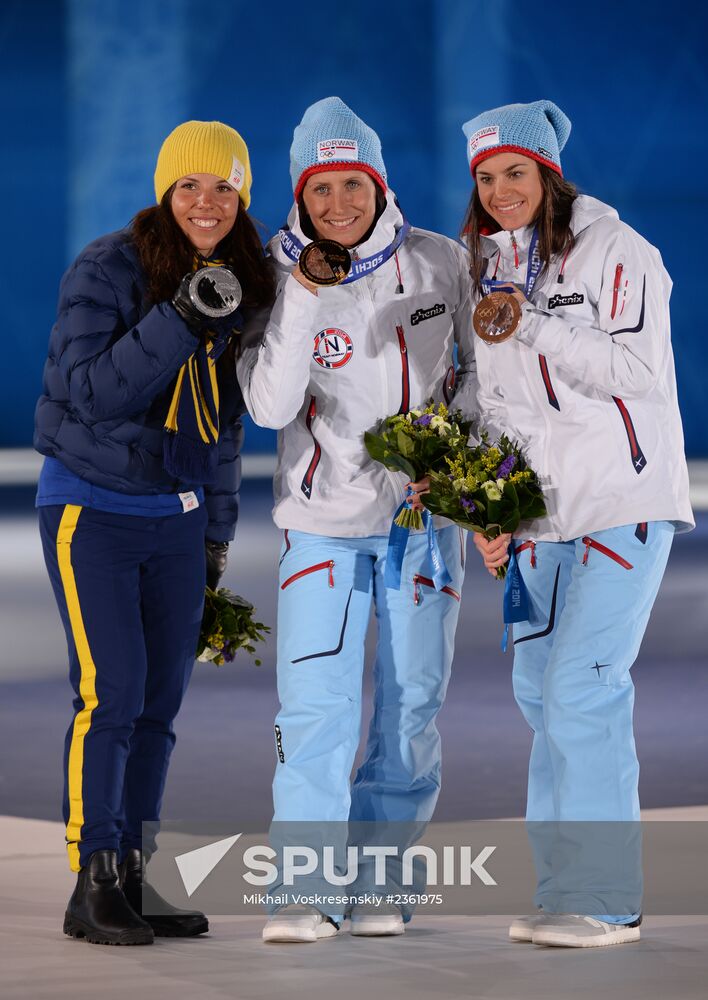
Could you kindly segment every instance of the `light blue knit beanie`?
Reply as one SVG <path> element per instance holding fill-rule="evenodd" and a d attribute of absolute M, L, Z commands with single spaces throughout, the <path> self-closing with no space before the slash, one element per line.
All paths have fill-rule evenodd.
<path fill-rule="evenodd" d="M 297 199 L 307 178 L 315 172 L 336 169 L 355 169 L 367 172 L 386 191 L 386 172 L 382 157 L 381 144 L 378 135 L 368 126 L 338 97 L 328 97 L 313 104 L 304 113 L 301 123 L 295 128 L 290 153 L 290 170 L 294 193 Z"/>
<path fill-rule="evenodd" d="M 562 176 L 560 152 L 564 147 L 571 130 L 571 121 L 552 101 L 541 100 L 528 104 L 512 104 L 484 112 L 464 124 L 461 129 L 467 138 L 467 157 L 473 177 L 479 162 L 500 152 L 518 152 L 530 157 L 549 167 Z"/>

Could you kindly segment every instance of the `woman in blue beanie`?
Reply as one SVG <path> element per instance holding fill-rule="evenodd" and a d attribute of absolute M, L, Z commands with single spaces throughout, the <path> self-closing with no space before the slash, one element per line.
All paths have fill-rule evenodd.
<path fill-rule="evenodd" d="M 665 568 L 674 532 L 693 527 L 670 338 L 669 303 L 671 283 L 657 250 L 618 218 L 616 210 L 577 191 L 562 175 L 560 155 L 570 132 L 570 121 L 552 101 L 497 107 L 463 125 L 474 188 L 464 225 L 476 298 L 505 289 L 520 304 L 520 322 L 511 338 L 495 344 L 476 339 L 481 412 L 493 435 L 502 430 L 523 443 L 529 460 L 545 485 L 548 514 L 512 539 L 529 598 L 530 620 L 514 626 L 513 682 L 516 699 L 534 735 L 529 770 L 527 817 L 538 877 L 537 914 L 514 921 L 510 939 L 542 945 L 598 947 L 639 940 L 642 896 L 637 761 L 632 728 L 633 687 L 630 675 Z M 508 535 L 490 542 L 475 534 L 475 543 L 491 573 L 507 561 Z"/>
<path fill-rule="evenodd" d="M 36 417 L 35 447 L 45 456 L 37 498 L 45 559 L 67 636 L 75 715 L 66 737 L 64 811 L 69 861 L 78 881 L 66 911 L 64 932 L 100 944 L 151 944 L 155 935 L 187 938 L 209 929 L 204 914 L 169 907 L 144 880 L 144 862 L 155 848 L 154 836 L 142 833 L 157 824 L 174 736 L 173 725 L 192 669 L 203 608 L 205 580 L 216 587 L 237 518 L 243 402 L 233 375 L 234 339 L 248 317 L 272 302 L 273 278 L 248 212 L 251 180 L 248 151 L 240 134 L 220 122 L 190 122 L 175 128 L 161 148 L 155 173 L 156 205 L 139 213 L 129 228 L 100 238 L 84 249 L 63 278 Z M 195 268 L 220 263 L 227 265 L 242 283 L 244 311 L 215 321 L 185 290 Z"/>
<path fill-rule="evenodd" d="M 326 98 L 309 107 L 295 132 L 291 149 L 291 172 L 295 201 L 287 226 L 270 245 L 280 275 L 279 290 L 262 348 L 244 352 L 237 367 L 247 406 L 256 423 L 280 430 L 273 519 L 284 532 L 280 574 L 278 625 L 278 685 L 281 707 L 274 730 L 278 761 L 273 785 L 276 828 L 292 822 L 292 837 L 303 840 L 296 821 L 307 822 L 319 844 L 346 841 L 347 824 L 391 822 L 390 834 L 401 849 L 432 815 L 440 786 L 440 743 L 435 723 L 448 683 L 463 575 L 464 548 L 458 528 L 439 525 L 436 536 L 452 581 L 436 591 L 425 533 L 412 533 L 403 562 L 400 590 L 386 589 L 384 576 L 389 528 L 406 491 L 406 479 L 369 459 L 363 435 L 385 417 L 425 402 L 451 400 L 455 378 L 453 351 L 457 344 L 460 367 L 455 406 L 474 399 L 468 272 L 463 249 L 449 238 L 409 227 L 388 184 L 378 136 L 338 98 Z M 286 907 L 273 916 L 263 932 L 265 941 L 314 941 L 335 934 L 343 916 L 342 893 L 319 870 L 308 878 L 305 891 L 334 897 L 319 908 Z M 335 287 L 314 287 L 297 266 L 300 249 L 318 237 L 334 240 L 348 248 L 353 261 L 350 278 Z M 350 789 L 350 774 L 359 741 L 365 637 L 373 604 L 378 625 L 373 716 L 364 759 Z M 410 908 L 366 911 L 355 905 L 351 914 L 354 935 L 402 934 Z M 360 858 L 359 879 L 343 891 L 354 896 L 372 881 Z M 268 887 L 271 894 L 284 892 L 282 884 Z"/>

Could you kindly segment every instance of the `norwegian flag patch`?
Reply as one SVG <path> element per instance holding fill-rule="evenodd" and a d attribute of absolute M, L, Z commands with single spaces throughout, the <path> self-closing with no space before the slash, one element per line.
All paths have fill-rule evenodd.
<path fill-rule="evenodd" d="M 313 360 L 321 367 L 328 369 L 339 369 L 350 361 L 353 353 L 353 345 L 350 336 L 342 330 L 337 328 L 328 328 L 321 331 L 316 335 L 314 343 Z"/>

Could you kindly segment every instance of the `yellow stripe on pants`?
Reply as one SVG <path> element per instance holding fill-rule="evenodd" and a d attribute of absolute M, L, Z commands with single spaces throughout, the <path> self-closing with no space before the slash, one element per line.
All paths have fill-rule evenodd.
<path fill-rule="evenodd" d="M 80 870 L 79 845 L 84 819 L 83 790 L 84 740 L 90 728 L 92 712 L 98 704 L 95 685 L 96 672 L 84 625 L 71 558 L 71 543 L 83 507 L 75 505 L 66 505 L 57 534 L 57 550 L 58 562 L 71 628 L 80 666 L 80 684 L 79 691 L 84 706 L 77 714 L 74 721 L 68 760 L 68 778 L 69 819 L 66 830 L 67 847 L 71 870 L 76 871 Z"/>

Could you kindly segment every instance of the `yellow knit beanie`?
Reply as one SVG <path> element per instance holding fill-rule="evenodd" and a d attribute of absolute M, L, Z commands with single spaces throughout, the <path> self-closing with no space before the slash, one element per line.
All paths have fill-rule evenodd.
<path fill-rule="evenodd" d="M 159 153 L 154 177 L 156 198 L 159 203 L 166 191 L 181 177 L 197 173 L 210 173 L 222 178 L 238 191 L 244 208 L 249 208 L 252 177 L 247 146 L 237 131 L 220 122 L 188 121 L 176 127 L 164 141 Z"/>

